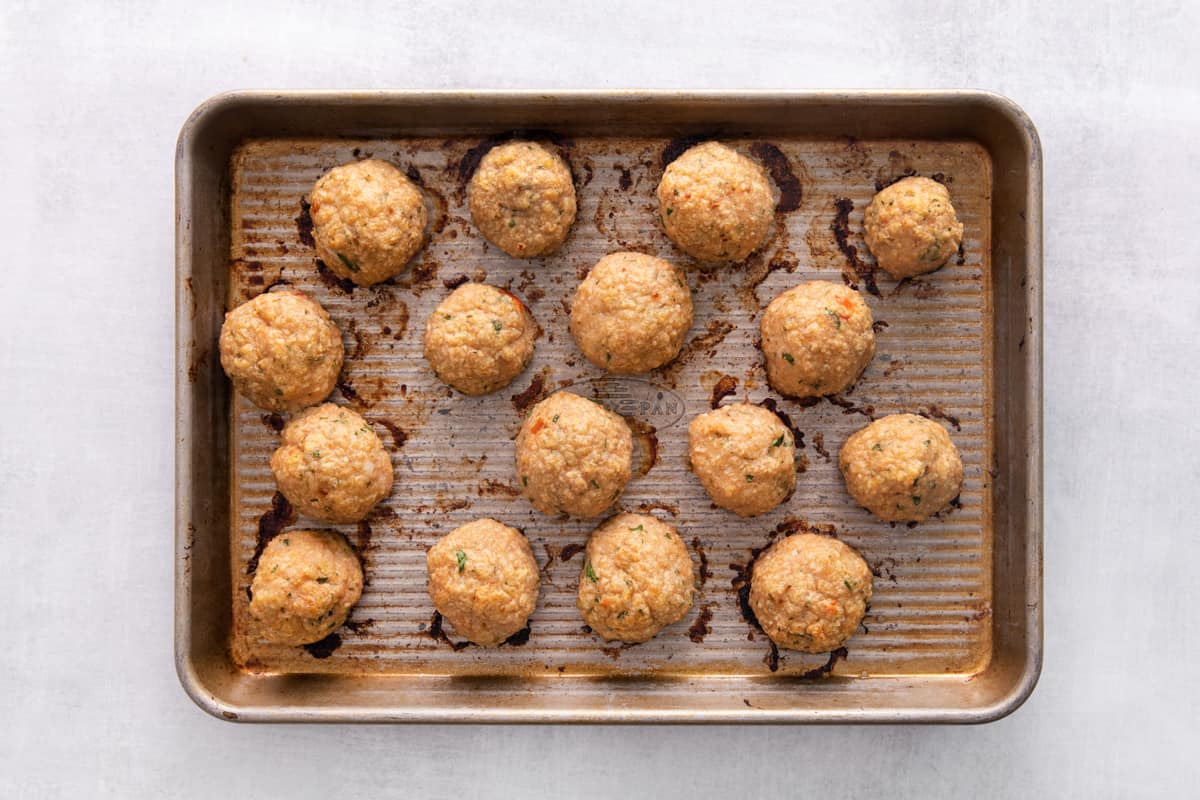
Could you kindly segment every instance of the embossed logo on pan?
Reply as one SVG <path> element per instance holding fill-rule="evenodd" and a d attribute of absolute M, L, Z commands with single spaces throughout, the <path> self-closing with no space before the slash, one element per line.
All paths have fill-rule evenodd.
<path fill-rule="evenodd" d="M 677 423 L 684 416 L 685 408 L 683 398 L 674 391 L 642 379 L 607 376 L 602 378 L 580 381 L 563 388 L 585 397 L 593 398 L 609 409 L 625 417 L 633 417 L 647 422 L 660 431 Z"/>

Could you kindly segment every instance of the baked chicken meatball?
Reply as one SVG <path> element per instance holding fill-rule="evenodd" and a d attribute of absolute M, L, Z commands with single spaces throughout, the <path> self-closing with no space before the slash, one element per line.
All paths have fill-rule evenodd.
<path fill-rule="evenodd" d="M 963 466 L 958 450 L 944 427 L 936 422 L 915 414 L 894 414 L 877 420 L 851 435 L 841 449 L 838 463 L 848 491 L 857 502 L 885 521 L 922 521 L 946 508 L 960 494 L 963 478 Z"/>
<path fill-rule="evenodd" d="M 934 271 L 944 265 L 957 251 L 962 241 L 963 226 L 957 217 L 947 189 L 944 185 L 928 178 L 915 176 L 905 178 L 885 188 L 875 195 L 865 211 L 864 222 L 866 244 L 880 267 L 897 280 Z"/>
<path fill-rule="evenodd" d="M 550 255 L 560 247 L 566 238 L 576 216 L 576 195 L 570 170 L 561 157 L 533 141 L 513 141 L 493 148 L 483 157 L 468 185 L 468 203 L 473 222 L 485 238 L 514 258 L 529 258 Z"/>
<path fill-rule="evenodd" d="M 829 652 L 843 645 L 853 634 L 862 620 L 872 596 L 872 573 L 864 560 L 854 549 L 835 538 L 808 533 L 791 535 L 774 544 L 754 562 L 748 602 L 762 629 L 779 647 L 810 653 Z"/>
<path fill-rule="evenodd" d="M 305 411 L 287 424 L 281 434 L 281 443 L 270 459 L 270 467 L 280 491 L 297 510 L 309 517 L 334 523 L 350 523 L 362 520 L 378 502 L 389 495 L 393 482 L 392 464 L 378 436 L 364 418 L 352 410 L 328 402 Z"/>
<path fill-rule="evenodd" d="M 425 330 L 424 355 L 439 379 L 465 395 L 479 396 L 506 386 L 524 370 L 532 357 L 539 329 L 526 306 L 514 295 L 487 284 L 467 283 L 456 289 L 437 307 L 429 319 Z"/>
<path fill-rule="evenodd" d="M 695 583 L 694 568 L 686 546 L 674 527 L 648 515 L 621 513 L 604 522 L 589 537 L 584 565 L 580 575 L 577 606 L 585 622 L 603 639 L 637 643 L 649 640 L 664 627 L 682 619 L 692 606 Z"/>
<path fill-rule="evenodd" d="M 764 170 L 757 162 L 718 142 L 706 142 L 690 148 L 667 166 L 657 189 L 660 219 L 669 238 L 684 252 L 700 261 L 715 262 L 740 262 L 763 244 L 774 220 L 775 202 L 771 184 Z"/>
<path fill-rule="evenodd" d="M 761 320 L 761 345 L 765 358 L 768 381 L 774 389 L 784 395 L 800 398 L 838 394 L 853 385 L 874 356 L 875 344 L 872 313 L 859 293 L 842 284 L 823 281 L 814 281 L 801 284 L 778 295 L 768 306 Z"/>
<path fill-rule="evenodd" d="M 522 425 L 516 440 L 516 470 L 523 494 L 536 509 L 548 514 L 568 514 L 581 517 L 597 516 L 614 503 L 632 475 L 632 433 L 624 419 L 595 402 L 562 390 L 535 405 Z"/>
<path fill-rule="evenodd" d="M 227 313 L 220 333 L 219 344 L 221 364 L 237 392 L 261 408 L 272 411 L 290 413 L 324 400 L 333 390 L 344 359 L 344 349 L 339 329 L 320 304 L 299 291 L 281 291 L 262 294 Z"/>
<path fill-rule="evenodd" d="M 436 609 L 457 634 L 480 646 L 489 647 L 500 644 L 523 628 L 535 607 L 539 591 L 539 572 L 529 542 L 518 530 L 492 519 L 484 518 L 463 525 L 440 539 L 427 553 L 428 592 Z"/>
<path fill-rule="evenodd" d="M 310 212 L 313 223 L 313 237 L 319 257 L 332 272 L 361 286 L 369 286 L 398 275 L 421 248 L 424 242 L 428 215 L 422 193 L 399 169 L 387 162 L 372 159 L 353 162 L 334 168 L 317 180 L 310 194 Z"/>
<path fill-rule="evenodd" d="M 293 530 L 283 532 L 274 537 L 263 550 L 252 581 L 249 613 L 259 635 L 269 642 L 287 645 L 303 645 L 321 640 L 343 625 L 362 592 L 363 572 L 358 558 L 345 538 L 333 530 Z"/>
<path fill-rule="evenodd" d="M 577 289 L 572 302 L 570 317 L 570 331 L 581 351 L 596 366 L 618 374 L 641 374 L 665 364 L 677 356 L 694 317 L 690 291 L 682 271 L 663 259 L 635 252 L 620 252 L 607 255 L 594 266 Z"/>
<path fill-rule="evenodd" d="M 791 431 L 773 412 L 759 406 L 739 402 L 696 416 L 689 425 L 689 452 L 691 467 L 714 503 L 743 517 L 759 515 L 776 507 L 790 495 L 796 484 L 795 445 Z"/>

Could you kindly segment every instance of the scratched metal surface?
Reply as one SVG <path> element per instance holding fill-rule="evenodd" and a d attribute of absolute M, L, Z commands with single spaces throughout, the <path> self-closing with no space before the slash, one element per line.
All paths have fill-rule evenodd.
<path fill-rule="evenodd" d="M 270 419 L 241 397 L 231 402 L 233 657 L 239 668 L 255 673 L 579 675 L 583 674 L 736 675 L 803 674 L 827 659 L 783 651 L 774 659 L 767 639 L 742 618 L 736 584 L 753 551 L 787 530 L 806 525 L 831 530 L 862 553 L 877 574 L 870 612 L 832 672 L 842 675 L 901 676 L 978 673 L 991 659 L 991 431 L 989 237 L 991 166 L 985 149 L 970 142 L 773 139 L 803 190 L 797 209 L 780 214 L 770 242 L 746 265 L 704 273 L 672 247 L 655 220 L 653 191 L 661 174 L 665 139 L 596 138 L 560 143 L 577 177 L 579 216 L 564 248 L 554 257 L 525 262 L 509 258 L 476 234 L 465 208 L 460 163 L 480 139 L 328 140 L 250 140 L 237 149 L 231 165 L 231 306 L 273 286 L 288 285 L 309 292 L 327 308 L 343 332 L 347 355 L 342 387 L 330 400 L 352 406 L 373 422 L 395 463 L 395 489 L 365 524 L 340 528 L 362 552 L 367 585 L 337 645 L 309 650 L 269 645 L 253 638 L 247 627 L 248 565 L 275 491 L 267 461 L 279 438 Z M 583 558 L 577 551 L 597 522 L 543 516 L 517 495 L 512 460 L 522 409 L 539 385 L 587 394 L 655 429 L 657 459 L 625 490 L 619 508 L 645 508 L 676 525 L 707 572 L 690 615 L 646 644 L 612 647 L 584 629 L 573 599 Z M 862 289 L 879 326 L 876 358 L 841 405 L 826 400 L 810 407 L 776 398 L 803 438 L 797 488 L 787 504 L 750 521 L 714 508 L 686 466 L 687 421 L 711 406 L 716 381 L 730 375 L 738 386 L 724 402 L 770 398 L 756 344 L 761 309 L 779 292 L 803 280 L 846 278 Z M 320 173 L 355 157 L 387 158 L 419 179 L 430 202 L 432 239 L 401 278 L 380 287 L 348 290 L 318 272 L 313 249 L 302 241 L 301 202 Z M 582 275 L 602 254 L 619 249 L 641 249 L 688 265 L 697 313 L 680 360 L 641 379 L 608 379 L 579 355 L 566 329 L 568 301 Z M 424 552 L 439 535 L 483 515 L 517 526 L 529 536 L 542 571 L 542 588 L 527 642 L 486 650 L 431 635 L 433 609 L 425 591 Z M 837 449 L 869 417 L 902 410 L 941 414 L 966 466 L 960 508 L 911 528 L 878 522 L 848 498 L 836 468 Z M 454 394 L 437 383 L 421 355 L 424 320 L 462 274 L 508 288 L 526 301 L 544 331 L 531 366 L 508 388 L 477 400 Z M 862 213 L 876 187 L 911 171 L 945 180 L 966 231 L 962 257 L 934 274 L 900 285 L 879 273 L 879 296 L 869 294 L 834 235 L 838 200 L 850 200 L 848 244 L 870 265 L 861 236 Z M 636 457 L 647 467 L 647 437 L 642 436 Z M 320 526 L 301 517 L 289 527 Z M 731 142 L 749 153 L 754 142 Z"/>

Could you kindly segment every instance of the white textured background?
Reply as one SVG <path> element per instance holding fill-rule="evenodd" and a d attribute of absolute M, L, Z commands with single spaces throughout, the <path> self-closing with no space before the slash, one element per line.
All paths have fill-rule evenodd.
<path fill-rule="evenodd" d="M 1200 393 L 1200 267 L 1194 254 L 1200 204 L 1200 6 L 1196 3 L 1035 2 L 824 4 L 681 3 L 651 11 L 648 3 L 261 3 L 215 2 L 180 5 L 0 0 L 0 390 L 0 797 L 359 795 L 573 797 L 620 794 L 693 797 L 1192 796 L 1200 774 L 1198 602 L 1200 439 L 1193 402 Z M 1042 680 L 1029 703 L 1005 721 L 974 728 L 248 727 L 217 722 L 193 707 L 178 685 L 172 666 L 173 150 L 178 128 L 195 105 L 221 89 L 288 88 L 707 88 L 968 87 L 998 90 L 1020 103 L 1039 127 L 1045 152 L 1046 655 Z"/>

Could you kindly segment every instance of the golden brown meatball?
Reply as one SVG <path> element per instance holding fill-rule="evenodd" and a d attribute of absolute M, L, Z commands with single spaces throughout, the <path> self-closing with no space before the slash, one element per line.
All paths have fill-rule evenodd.
<path fill-rule="evenodd" d="M 259 407 L 276 412 L 294 412 L 325 399 L 334 388 L 344 357 L 343 343 L 337 326 L 321 305 L 299 291 L 282 291 L 262 294 L 227 313 L 220 335 L 219 346 L 222 366 L 237 391 Z"/>
<path fill-rule="evenodd" d="M 310 194 L 310 212 L 313 223 L 313 235 L 318 255 L 332 272 L 361 286 L 370 286 L 399 274 L 423 246 L 428 216 L 422 193 L 399 169 L 389 163 L 378 160 L 363 160 L 336 167 L 318 179 Z"/>
<path fill-rule="evenodd" d="M 695 583 L 694 568 L 687 549 L 675 528 L 649 515 L 622 513 L 607 520 L 590 535 L 586 548 L 586 559 L 580 575 L 577 606 L 585 622 L 604 639 L 637 643 L 649 640 L 664 627 L 682 619 L 692 606 Z"/>
<path fill-rule="evenodd" d="M 378 436 L 364 418 L 352 410 L 327 403 L 306 411 L 288 423 L 281 433 L 281 446 L 271 455 L 270 466 L 280 491 L 301 513 L 313 518 L 336 523 L 356 522 L 364 518 L 376 504 L 390 493 L 393 481 L 392 464 Z"/>
<path fill-rule="evenodd" d="M 718 142 L 707 142 L 688 149 L 667 167 L 657 189 L 660 219 L 668 236 L 684 252 L 701 261 L 741 262 L 764 243 L 774 218 L 775 203 L 770 182 L 762 167 L 755 161 Z"/>
<path fill-rule="evenodd" d="M 771 510 L 784 501 L 795 487 L 796 475 L 794 460 L 795 446 L 791 432 L 775 414 L 759 406 L 739 402 L 697 416 L 689 425 L 689 455 L 692 468 L 715 504 L 742 516 L 754 516 Z"/>
<path fill-rule="evenodd" d="M 576 291 L 570 312 L 570 331 L 581 351 L 596 366 L 618 374 L 638 374 L 647 372 L 674 359 L 682 346 L 693 317 L 691 295 L 682 271 L 664 260 L 640 253 L 620 252 L 605 256 L 592 269 Z"/>
<path fill-rule="evenodd" d="M 468 283 L 459 287 L 437 307 L 428 320 L 425 331 L 424 354 L 434 372 L 444 383 L 469 396 L 483 395 L 506 386 L 525 369 L 533 354 L 538 327 L 525 305 L 512 294 L 485 284 Z"/>
<path fill-rule="evenodd" d="M 585 517 L 598 515 L 614 503 L 632 475 L 632 433 L 624 419 L 595 402 L 566 391 L 559 391 L 534 406 L 520 429 L 516 442 L 516 469 L 522 491 L 534 507 L 546 514 L 568 514 Z"/>
<path fill-rule="evenodd" d="M 962 241 L 963 226 L 956 216 L 947 187 L 926 177 L 907 177 L 880 191 L 869 204 L 864 215 L 865 240 L 878 265 L 897 280 L 933 271 L 944 265 L 957 251 Z"/>
<path fill-rule="evenodd" d="M 841 646 L 851 637 L 863 618 L 872 595 L 872 574 L 867 564 L 854 549 L 834 538 L 806 533 L 792 535 L 774 544 L 755 561 L 752 573 L 749 603 L 761 627 L 778 646 L 809 653 L 828 652 Z"/>
<path fill-rule="evenodd" d="M 780 294 L 768 306 L 761 319 L 761 346 L 765 357 L 768 382 L 777 392 L 793 397 L 811 397 L 838 394 L 853 385 L 874 356 L 875 346 L 872 314 L 859 293 L 841 284 L 824 281 L 814 281 L 801 284 Z"/>
<path fill-rule="evenodd" d="M 850 436 L 839 453 L 839 466 L 848 491 L 858 503 L 885 521 L 921 521 L 946 508 L 962 489 L 963 466 L 957 449 L 944 427 L 936 422 L 914 414 L 895 414 L 878 419 Z"/>
<path fill-rule="evenodd" d="M 270 642 L 288 645 L 303 645 L 321 640 L 343 625 L 362 592 L 363 574 L 359 560 L 345 538 L 336 532 L 323 530 L 294 530 L 282 532 L 270 541 L 263 551 L 252 581 L 249 613 L 260 636 Z"/>
<path fill-rule="evenodd" d="M 539 590 L 538 568 L 527 539 L 517 530 L 494 520 L 485 518 L 463 525 L 440 539 L 427 553 L 428 592 L 437 610 L 459 635 L 478 645 L 488 647 L 498 645 L 523 628 L 535 607 Z"/>
<path fill-rule="evenodd" d="M 576 214 L 576 196 L 570 170 L 561 158 L 535 142 L 516 141 L 493 147 L 482 159 L 468 185 L 468 203 L 474 224 L 488 240 L 512 257 L 527 258 L 549 255 L 558 249 L 566 238 Z"/>

